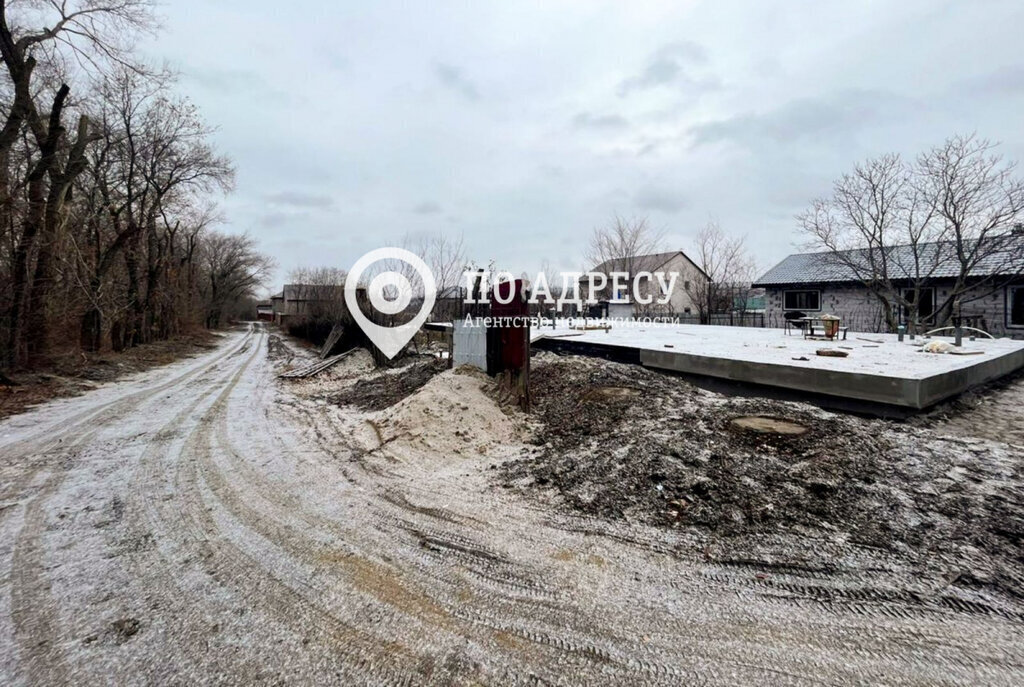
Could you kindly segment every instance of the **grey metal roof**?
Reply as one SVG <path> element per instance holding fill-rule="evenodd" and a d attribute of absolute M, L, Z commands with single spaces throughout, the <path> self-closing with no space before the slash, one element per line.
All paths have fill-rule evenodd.
<path fill-rule="evenodd" d="M 889 247 L 884 255 L 877 248 L 873 253 L 867 249 L 844 251 L 839 255 L 828 252 L 809 253 L 790 255 L 752 284 L 756 287 L 801 284 L 846 283 L 863 281 L 859 275 L 869 275 L 872 260 L 877 264 L 885 263 L 888 278 L 895 281 L 911 279 L 918 275 L 933 278 L 956 278 L 960 272 L 960 263 L 955 254 L 955 243 L 946 241 L 920 245 L 916 252 L 910 245 Z M 985 277 L 999 274 L 1008 276 L 1024 274 L 1024 234 L 1002 234 L 986 240 L 1005 242 L 1000 250 L 990 251 L 975 264 L 968 276 Z M 975 244 L 967 243 L 967 251 Z"/>

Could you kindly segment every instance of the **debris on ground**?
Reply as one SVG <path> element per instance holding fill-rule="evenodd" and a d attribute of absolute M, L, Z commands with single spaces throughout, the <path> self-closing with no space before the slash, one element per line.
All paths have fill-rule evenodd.
<path fill-rule="evenodd" d="M 113 622 L 110 629 L 116 643 L 121 644 L 125 642 L 138 633 L 141 628 L 141 623 L 137 618 L 130 617 L 119 619 Z"/>
<path fill-rule="evenodd" d="M 806 433 L 808 428 L 800 424 L 779 418 L 763 416 L 734 417 L 729 424 L 736 429 L 770 435 L 775 434 L 798 436 Z"/>
<path fill-rule="evenodd" d="M 948 353 L 952 350 L 953 346 L 947 342 L 935 340 L 927 343 L 922 347 L 922 351 L 927 353 L 940 354 Z"/>
<path fill-rule="evenodd" d="M 344 325 L 340 323 L 336 323 L 333 327 L 318 354 L 320 359 L 326 359 L 331 353 L 344 333 Z"/>
<path fill-rule="evenodd" d="M 490 461 L 498 484 L 572 515 L 657 528 L 680 537 L 678 555 L 701 555 L 705 561 L 770 569 L 841 571 L 855 581 L 875 576 L 877 583 L 914 590 L 924 586 L 1008 606 L 1024 598 L 1024 578 L 1017 572 L 1024 550 L 1024 477 L 1020 450 L 1003 442 L 960 436 L 945 436 L 930 426 L 835 414 L 807 404 L 756 398 L 730 397 L 696 388 L 680 377 L 638 366 L 542 352 L 531 358 L 533 412 L 527 415 L 502 407 L 499 386 L 478 371 L 446 370 L 444 361 L 410 357 L 401 368 L 373 369 L 366 360 L 347 374 L 343 363 L 319 382 L 319 397 L 364 411 L 351 429 L 365 452 L 384 451 L 389 460 L 441 461 L 480 458 Z"/>
<path fill-rule="evenodd" d="M 447 368 L 447 361 L 431 357 L 409 358 L 411 362 L 397 369 L 385 368 L 378 373 L 359 380 L 354 384 L 328 399 L 336 405 L 353 405 L 364 410 L 381 410 L 389 407 L 404 399 L 422 387 L 436 375 Z"/>
<path fill-rule="evenodd" d="M 1021 420 L 1021 409 L 1024 405 L 1024 370 L 973 388 L 954 398 L 937 405 L 925 413 L 909 418 L 908 425 L 931 429 L 934 433 L 958 437 L 977 437 L 1024 447 L 1024 424 Z"/>
<path fill-rule="evenodd" d="M 287 362 L 291 361 L 295 354 L 293 350 L 286 344 L 280 335 L 276 334 L 270 334 L 267 339 L 268 353 L 268 359 L 274 361 L 282 361 Z"/>
<path fill-rule="evenodd" d="M 318 358 L 314 361 L 303 366 L 280 373 L 278 377 L 285 379 L 300 379 L 314 376 L 328 369 L 342 360 L 352 353 L 355 349 L 322 360 Z"/>

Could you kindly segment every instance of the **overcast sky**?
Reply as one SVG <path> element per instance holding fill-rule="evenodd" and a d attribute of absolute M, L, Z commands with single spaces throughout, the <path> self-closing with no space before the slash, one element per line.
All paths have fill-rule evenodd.
<path fill-rule="evenodd" d="M 144 49 L 182 71 L 181 87 L 218 130 L 215 143 L 237 163 L 237 189 L 223 203 L 230 231 L 249 231 L 279 262 L 278 285 L 295 265 L 349 266 L 363 253 L 411 234 L 437 232 L 464 235 L 470 257 L 516 272 L 534 272 L 546 259 L 557 269 L 579 269 L 589 233 L 615 214 L 644 216 L 667 233 L 669 248 L 691 249 L 694 233 L 713 216 L 730 233 L 744 234 L 765 270 L 800 244 L 793 217 L 859 159 L 889 151 L 912 155 L 956 132 L 972 132 L 1002 142 L 1005 156 L 1024 161 L 1024 2 L 1015 1 L 759 2 L 370 2 L 231 0 L 176 1 L 162 7 L 166 31 Z"/>

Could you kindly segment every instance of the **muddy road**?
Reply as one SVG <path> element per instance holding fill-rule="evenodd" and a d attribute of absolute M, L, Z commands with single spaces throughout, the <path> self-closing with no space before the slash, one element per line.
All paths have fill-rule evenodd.
<path fill-rule="evenodd" d="M 0 683 L 16 685 L 106 684 L 1008 684 L 1024 682 L 1024 617 L 980 607 L 927 606 L 887 592 L 883 583 L 859 586 L 816 577 L 815 571 L 710 564 L 682 550 L 680 535 L 635 523 L 605 521 L 559 511 L 495 486 L 494 468 L 520 451 L 500 416 L 479 415 L 473 406 L 449 408 L 472 425 L 492 424 L 489 439 L 470 438 L 454 456 L 428 421 L 447 402 L 441 395 L 377 425 L 369 423 L 354 410 L 300 394 L 275 379 L 276 362 L 268 358 L 267 331 L 257 328 L 230 334 L 216 351 L 0 422 Z"/>

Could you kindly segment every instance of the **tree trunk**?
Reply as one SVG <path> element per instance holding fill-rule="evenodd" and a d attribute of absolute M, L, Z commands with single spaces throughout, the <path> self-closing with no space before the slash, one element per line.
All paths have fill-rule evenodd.
<path fill-rule="evenodd" d="M 102 312 L 96 307 L 91 307 L 82 315 L 80 330 L 80 343 L 83 350 L 91 352 L 95 352 L 101 350 L 102 344 Z"/>

